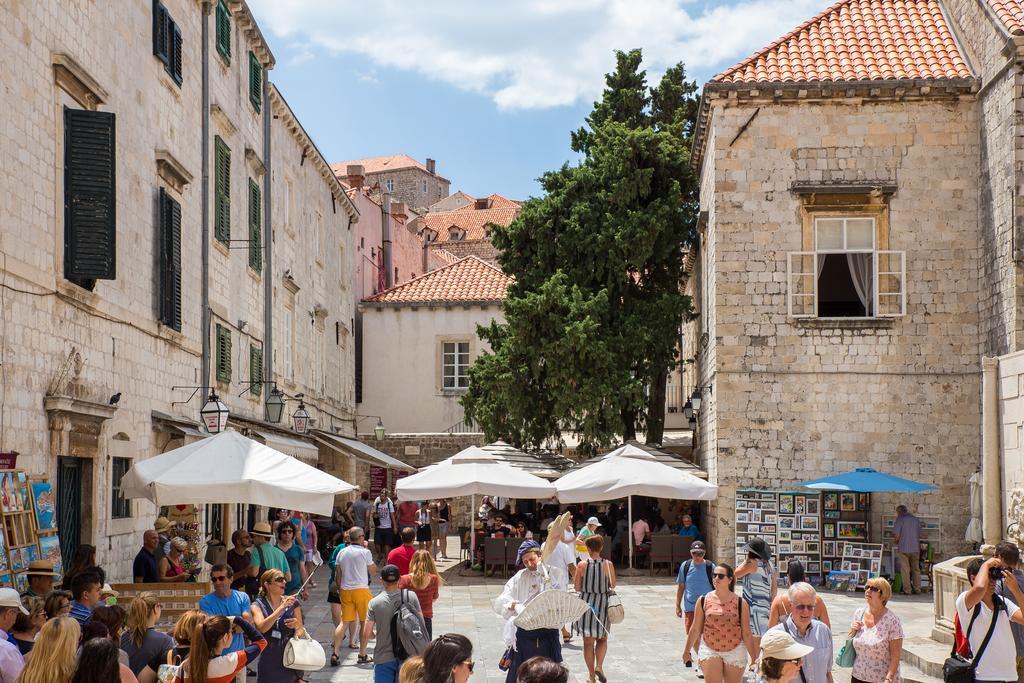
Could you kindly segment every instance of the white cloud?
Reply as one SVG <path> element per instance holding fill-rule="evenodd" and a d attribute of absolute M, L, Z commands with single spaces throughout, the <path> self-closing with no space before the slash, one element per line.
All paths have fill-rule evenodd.
<path fill-rule="evenodd" d="M 690 73 L 712 75 L 751 54 L 825 8 L 829 0 L 743 0 L 701 8 L 691 0 L 523 0 L 501 4 L 474 0 L 435 0 L 431 2 L 388 0 L 360 4 L 331 0 L 249 0 L 265 31 L 302 46 L 298 60 L 305 61 L 311 50 L 362 55 L 378 67 L 411 71 L 491 98 L 500 109 L 541 109 L 592 100 L 602 92 L 604 74 L 614 66 L 613 49 L 644 48 L 645 67 L 652 78 L 681 59 Z"/>

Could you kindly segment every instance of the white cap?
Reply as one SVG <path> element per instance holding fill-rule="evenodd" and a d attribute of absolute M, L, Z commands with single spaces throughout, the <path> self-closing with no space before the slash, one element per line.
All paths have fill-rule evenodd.
<path fill-rule="evenodd" d="M 797 643 L 792 636 L 783 631 L 768 630 L 761 639 L 761 649 L 763 656 L 781 660 L 794 660 L 799 659 L 813 652 L 814 647 Z"/>
<path fill-rule="evenodd" d="M 17 591 L 11 588 L 0 588 L 0 607 L 13 608 L 17 608 L 25 615 L 30 615 L 29 611 L 22 604 L 21 599 Z"/>
<path fill-rule="evenodd" d="M 600 522 L 598 518 L 596 517 L 590 517 L 587 522 L 587 526 L 588 525 L 600 526 Z"/>

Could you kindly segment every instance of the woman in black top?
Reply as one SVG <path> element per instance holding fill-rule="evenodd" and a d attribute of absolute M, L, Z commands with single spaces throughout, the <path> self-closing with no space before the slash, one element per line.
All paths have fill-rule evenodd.
<path fill-rule="evenodd" d="M 447 559 L 447 537 L 450 524 L 451 510 L 446 499 L 440 499 L 437 503 L 437 508 L 439 520 L 439 539 L 441 555 L 443 559 Z"/>
<path fill-rule="evenodd" d="M 31 651 L 36 636 L 47 619 L 43 598 L 35 596 L 24 596 L 21 602 L 29 614 L 24 614 L 19 610 L 13 627 L 10 634 L 22 655 L 26 655 Z"/>

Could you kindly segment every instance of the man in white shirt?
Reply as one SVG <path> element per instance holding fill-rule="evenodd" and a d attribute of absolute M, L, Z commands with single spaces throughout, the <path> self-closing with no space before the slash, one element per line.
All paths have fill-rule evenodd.
<path fill-rule="evenodd" d="M 961 627 L 966 635 L 977 664 L 975 670 L 975 680 L 981 682 L 1017 682 L 1015 643 L 1010 623 L 1024 624 L 1024 615 L 1017 604 L 1024 604 L 1024 594 L 1005 564 L 999 557 L 992 557 L 979 567 L 972 587 L 957 597 L 956 608 Z M 1017 602 L 995 596 L 996 582 L 1002 582 Z M 984 650 L 979 657 L 979 651 L 992 622 L 994 611 L 996 622 L 991 638 Z M 969 575 L 975 567 L 968 567 Z"/>
<path fill-rule="evenodd" d="M 394 503 L 389 497 L 386 489 L 382 489 L 379 496 L 374 501 L 373 507 L 374 523 L 374 541 L 377 552 L 382 562 L 385 562 L 388 554 L 395 545 L 394 540 L 395 529 L 393 520 L 395 511 Z"/>
<path fill-rule="evenodd" d="M 361 633 L 367 616 L 368 608 L 372 596 L 369 587 L 370 574 L 376 574 L 377 568 L 374 562 L 372 553 L 367 547 L 363 529 L 359 527 L 353 527 L 348 531 L 349 545 L 339 552 L 335 561 L 335 583 L 339 588 L 342 610 L 341 621 L 335 630 L 331 662 L 332 666 L 337 666 L 340 646 L 347 631 L 349 635 L 350 647 L 354 647 L 357 632 Z M 366 651 L 367 643 L 360 638 L 358 663 L 368 662 Z"/>
<path fill-rule="evenodd" d="M 0 588 L 0 683 L 14 683 L 19 676 L 25 664 L 24 659 L 16 645 L 8 641 L 8 635 L 12 629 L 18 613 L 29 614 L 22 604 L 20 597 L 16 590 L 9 588 Z"/>
<path fill-rule="evenodd" d="M 566 571 L 568 576 L 567 590 L 572 590 L 573 581 L 576 565 L 575 546 L 576 536 L 567 528 L 563 533 L 561 541 L 557 544 L 546 562 L 549 565 Z M 571 633 L 564 625 L 561 630 L 562 640 L 566 643 L 571 642 Z M 554 525 L 553 521 L 548 527 L 549 532 Z"/>

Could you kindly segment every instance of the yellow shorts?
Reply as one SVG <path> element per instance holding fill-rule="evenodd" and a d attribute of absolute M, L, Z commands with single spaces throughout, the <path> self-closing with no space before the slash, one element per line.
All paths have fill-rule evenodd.
<path fill-rule="evenodd" d="M 358 615 L 358 621 L 365 621 L 368 610 L 368 604 L 372 596 L 369 587 L 349 590 L 341 590 L 342 620 L 345 622 L 355 621 Z"/>

